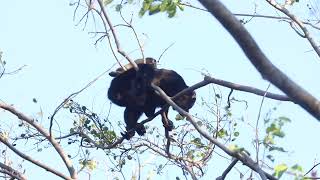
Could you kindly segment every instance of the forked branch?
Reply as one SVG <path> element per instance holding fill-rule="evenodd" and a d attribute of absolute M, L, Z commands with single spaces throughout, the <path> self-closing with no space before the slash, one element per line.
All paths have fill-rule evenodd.
<path fill-rule="evenodd" d="M 72 179 L 77 179 L 77 174 L 70 160 L 58 142 L 40 125 L 33 119 L 20 112 L 17 110 L 12 106 L 2 103 L 0 103 L 0 108 L 1 108 L 8 111 L 14 115 L 21 120 L 26 122 L 32 126 L 48 140 L 53 146 L 57 152 L 60 156 L 67 168 L 69 172 Z"/>

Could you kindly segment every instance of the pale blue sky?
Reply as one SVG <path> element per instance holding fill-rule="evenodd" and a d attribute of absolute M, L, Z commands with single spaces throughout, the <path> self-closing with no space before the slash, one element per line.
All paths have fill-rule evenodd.
<path fill-rule="evenodd" d="M 0 4 L 0 48 L 4 53 L 4 58 L 7 62 L 7 70 L 13 70 L 23 65 L 28 65 L 20 73 L 12 76 L 6 76 L 0 79 L 0 99 L 15 106 L 27 114 L 35 116 L 38 111 L 40 104 L 44 113 L 43 123 L 47 126 L 47 118 L 59 103 L 70 94 L 80 89 L 90 81 L 115 63 L 106 41 L 101 42 L 95 48 L 94 43 L 97 37 L 93 38 L 89 31 L 94 31 L 92 19 L 86 29 L 82 32 L 83 24 L 75 26 L 78 21 L 73 21 L 73 15 L 74 7 L 69 7 L 69 1 L 46 0 L 24 1 L 15 0 L 7 1 L 2 0 Z M 149 17 L 145 15 L 142 19 L 135 17 L 133 22 L 141 38 L 145 40 L 145 55 L 158 58 L 164 49 L 172 43 L 175 43 L 161 59 L 161 67 L 175 70 L 181 74 L 189 85 L 201 81 L 203 76 L 197 71 L 205 69 L 214 77 L 245 85 L 249 85 L 262 89 L 266 89 L 268 85 L 253 67 L 230 36 L 210 14 L 186 8 L 183 13 L 178 12 L 177 16 L 169 20 L 165 14 Z M 320 58 L 313 52 L 305 52 L 311 49 L 307 41 L 298 36 L 285 22 L 255 18 L 246 26 L 271 61 L 298 83 L 319 99 L 320 86 L 316 80 L 320 75 Z M 299 163 L 306 169 L 312 166 L 315 158 L 319 161 L 320 146 L 316 141 L 320 135 L 320 123 L 297 105 L 283 102 L 278 107 L 277 115 L 288 116 L 293 122 L 286 127 L 287 136 L 282 145 L 295 152 L 279 157 L 289 164 Z M 109 104 L 106 94 L 111 77 L 104 76 L 86 91 L 77 97 L 77 101 L 102 114 L 108 110 Z M 254 13 L 254 3 L 258 3 L 257 12 L 264 14 L 276 15 L 275 11 L 264 2 L 249 1 L 237 2 L 230 0 L 224 1 L 234 13 Z M 247 93 L 233 92 L 238 99 L 245 99 L 249 101 L 249 108 L 246 112 L 240 111 L 248 122 L 255 122 L 261 98 Z M 131 32 L 124 28 L 118 28 L 118 32 L 123 49 L 128 52 L 138 48 Z M 31 165 L 27 170 L 27 175 L 32 179 L 39 179 L 38 172 L 50 179 L 56 179 L 51 174 L 38 169 Z M 250 129 L 244 129 L 239 137 L 244 146 L 251 146 L 251 141 L 245 138 L 252 136 L 254 132 Z M 225 161 L 223 165 L 215 163 L 214 169 L 208 171 L 210 176 L 215 177 L 228 165 Z M 65 171 L 60 159 L 56 163 L 54 158 L 47 158 L 46 153 L 39 153 L 38 157 L 59 167 Z M 58 116 L 59 124 L 64 127 L 73 122 L 65 116 Z M 266 100 L 263 113 L 277 105 L 278 101 Z M 120 21 L 113 8 L 109 10 L 114 25 Z M 114 106 L 112 114 L 116 120 L 122 119 L 120 111 Z M 4 119 L 4 114 L 0 113 L 1 121 L 19 122 L 13 118 Z M 204 96 L 208 89 L 204 88 L 198 91 L 198 96 Z M 133 58 L 141 57 L 138 50 L 131 54 Z M 77 20 L 82 16 L 83 9 L 77 12 Z M 39 104 L 34 105 L 32 98 L 38 99 Z M 279 92 L 276 88 L 272 87 L 270 91 Z M 298 6 L 299 11 L 304 12 L 302 6 Z M 96 174 L 103 172 L 103 166 Z M 220 88 L 224 91 L 228 93 L 228 89 Z M 143 37 L 142 32 L 148 35 Z M 197 4 L 195 0 L 190 3 Z"/>

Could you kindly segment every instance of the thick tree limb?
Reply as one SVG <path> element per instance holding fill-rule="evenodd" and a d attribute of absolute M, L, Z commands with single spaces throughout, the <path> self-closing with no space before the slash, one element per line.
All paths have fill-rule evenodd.
<path fill-rule="evenodd" d="M 292 101 L 298 104 L 307 111 L 311 114 L 317 119 L 320 120 L 320 102 L 314 97 L 294 82 L 275 66 L 274 66 L 261 50 L 257 44 L 249 33 L 234 15 L 218 0 L 199 0 L 210 12 L 214 16 L 218 19 L 218 20 L 233 37 L 237 42 L 251 62 L 260 73 L 264 79 L 266 79 L 277 87 L 292 99 Z"/>
<path fill-rule="evenodd" d="M 72 179 L 77 179 L 77 174 L 70 160 L 62 148 L 56 140 L 52 137 L 50 135 L 45 129 L 38 124 L 36 122 L 34 119 L 28 117 L 22 113 L 18 111 L 12 106 L 2 103 L 0 103 L 0 108 L 1 108 L 10 112 L 16 116 L 20 119 L 26 122 L 32 126 L 37 129 L 37 131 L 43 135 L 53 146 L 57 152 L 60 156 L 67 168 L 69 172 Z"/>
<path fill-rule="evenodd" d="M 236 90 L 252 93 L 261 96 L 266 97 L 272 99 L 283 101 L 292 101 L 290 98 L 284 95 L 282 95 L 271 93 L 252 87 L 238 84 L 222 80 L 207 76 L 206 76 L 204 81 L 211 83 L 217 84 L 222 86 L 230 88 Z"/>
<path fill-rule="evenodd" d="M 246 153 L 233 151 L 227 148 L 224 144 L 220 143 L 217 139 L 214 138 L 205 131 L 202 129 L 200 127 L 197 123 L 197 121 L 187 112 L 174 103 L 172 99 L 166 95 L 166 94 L 160 87 L 156 86 L 152 83 L 151 85 L 160 95 L 166 102 L 182 115 L 186 117 L 188 121 L 192 124 L 199 133 L 208 140 L 217 146 L 229 155 L 239 160 L 244 164 L 259 174 L 262 179 L 265 180 L 267 179 L 276 180 L 276 178 L 266 172 L 263 171 L 256 162 L 253 161 Z"/>

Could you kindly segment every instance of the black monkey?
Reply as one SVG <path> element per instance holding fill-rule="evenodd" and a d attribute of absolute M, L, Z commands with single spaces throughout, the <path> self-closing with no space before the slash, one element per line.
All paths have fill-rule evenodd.
<path fill-rule="evenodd" d="M 139 135 L 144 135 L 146 131 L 144 126 L 142 124 L 136 123 L 143 112 L 148 117 L 154 115 L 156 108 L 164 106 L 167 103 L 151 88 L 151 83 L 161 88 L 169 96 L 173 96 L 184 89 L 188 87 L 181 76 L 177 73 L 175 71 L 163 69 L 158 69 L 152 64 L 138 64 L 139 72 L 137 72 L 132 68 L 124 72 L 120 73 L 112 80 L 108 93 L 108 98 L 114 103 L 120 106 L 126 107 L 124 113 L 124 117 L 127 131 L 137 126 L 136 131 Z M 195 92 L 190 92 L 179 97 L 175 101 L 180 107 L 187 111 L 194 105 L 196 99 Z M 162 113 L 162 119 L 164 126 L 170 130 L 173 128 L 173 123 L 167 118 L 168 108 Z M 135 133 L 131 131 L 130 133 L 124 134 L 125 139 L 130 139 Z"/>

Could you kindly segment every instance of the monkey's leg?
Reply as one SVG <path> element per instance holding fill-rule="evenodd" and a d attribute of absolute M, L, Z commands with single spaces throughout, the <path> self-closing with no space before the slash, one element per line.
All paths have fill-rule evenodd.
<path fill-rule="evenodd" d="M 133 137 L 135 133 L 135 129 L 138 124 L 137 122 L 139 118 L 142 114 L 142 112 L 138 110 L 131 108 L 127 107 L 124 112 L 124 119 L 126 124 L 126 128 L 127 132 L 122 135 L 128 140 Z M 139 135 L 142 134 L 143 129 L 145 130 L 143 125 L 142 124 L 143 128 L 140 125 L 136 130 Z"/>
<path fill-rule="evenodd" d="M 167 108 L 161 113 L 163 126 L 169 131 L 172 131 L 174 129 L 174 125 L 172 121 L 168 119 L 168 112 L 169 108 Z"/>

